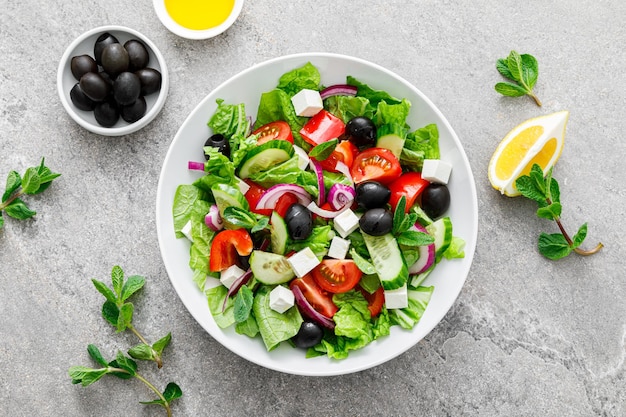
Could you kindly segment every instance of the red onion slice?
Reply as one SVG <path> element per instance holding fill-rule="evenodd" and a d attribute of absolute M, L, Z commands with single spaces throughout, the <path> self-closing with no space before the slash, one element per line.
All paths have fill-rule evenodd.
<path fill-rule="evenodd" d="M 351 205 L 350 203 L 336 211 L 332 211 L 323 209 L 316 205 L 315 202 L 311 202 L 307 207 L 311 212 L 323 218 L 328 218 L 326 219 L 334 218 L 349 208 Z"/>
<path fill-rule="evenodd" d="M 277 201 L 284 193 L 289 192 L 294 194 L 302 205 L 308 205 L 312 200 L 310 195 L 300 186 L 292 184 L 280 184 L 273 186 L 266 190 L 257 203 L 256 209 L 274 209 Z"/>
<path fill-rule="evenodd" d="M 218 209 L 217 205 L 213 204 L 210 208 L 209 211 L 205 217 L 205 223 L 211 230 L 216 231 L 223 229 L 224 224 Z"/>
<path fill-rule="evenodd" d="M 320 93 L 321 99 L 325 99 L 331 96 L 340 95 L 346 95 L 355 96 L 357 93 L 357 87 L 345 84 L 336 84 L 323 89 Z"/>
<path fill-rule="evenodd" d="M 354 184 L 354 181 L 350 172 L 350 168 L 344 163 L 340 161 L 338 163 L 337 161 L 335 168 L 337 171 L 341 173 L 348 178 L 351 183 Z"/>
<path fill-rule="evenodd" d="M 418 248 L 419 258 L 414 264 L 409 267 L 409 275 L 415 275 L 423 273 L 431 267 L 435 260 L 435 246 L 433 242 L 432 244 L 420 246 Z M 413 225 L 412 230 L 419 231 L 419 232 L 428 233 L 426 229 L 421 224 L 417 223 Z"/>
<path fill-rule="evenodd" d="M 344 207 L 352 205 L 353 201 L 355 200 L 356 194 L 355 189 L 350 186 L 338 183 L 335 183 L 330 189 L 328 195 L 328 201 L 331 207 L 335 210 L 339 210 Z"/>
<path fill-rule="evenodd" d="M 325 190 L 323 174 L 322 169 L 320 163 L 313 159 L 309 159 L 309 164 L 316 176 L 318 189 L 318 196 L 316 200 L 317 205 L 320 206 L 324 204 L 326 200 L 325 195 Z"/>
<path fill-rule="evenodd" d="M 332 330 L 335 328 L 335 324 L 333 320 L 321 314 L 315 310 L 304 296 L 300 288 L 296 285 L 292 285 L 291 289 L 294 295 L 295 300 L 298 306 L 301 313 L 310 319 L 315 321 L 322 326 Z"/>
<path fill-rule="evenodd" d="M 204 166 L 205 166 L 204 162 L 188 161 L 188 168 L 189 170 L 193 170 L 204 171 Z"/>

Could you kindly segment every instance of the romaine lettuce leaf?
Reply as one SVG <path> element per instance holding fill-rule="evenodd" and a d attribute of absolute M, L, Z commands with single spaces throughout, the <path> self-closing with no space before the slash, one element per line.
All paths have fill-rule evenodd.
<path fill-rule="evenodd" d="M 426 287 L 421 286 L 416 289 L 408 289 L 408 307 L 401 309 L 393 309 L 389 311 L 391 323 L 399 325 L 405 329 L 412 329 L 420 320 L 429 302 L 434 290 L 434 286 Z"/>
<path fill-rule="evenodd" d="M 281 75 L 277 88 L 286 92 L 291 97 L 296 94 L 302 89 L 319 90 L 321 80 L 321 76 L 318 69 L 309 62 L 300 67 Z"/>
<path fill-rule="evenodd" d="M 208 211 L 208 204 L 209 194 L 192 185 L 184 184 L 178 186 L 175 193 L 172 210 L 175 233 L 177 238 L 185 237 L 181 231 L 182 229 L 192 217 L 199 215 L 202 210 L 206 207 L 206 210 L 203 215 Z"/>
<path fill-rule="evenodd" d="M 256 121 L 254 127 L 256 129 L 268 123 L 280 120 L 285 121 L 290 125 L 294 139 L 294 144 L 308 151 L 311 146 L 303 140 L 299 132 L 309 118 L 297 116 L 293 107 L 290 96 L 284 91 L 280 89 L 275 89 L 261 95 Z"/>
<path fill-rule="evenodd" d="M 229 141 L 231 152 L 239 149 L 239 141 L 246 136 L 250 126 L 245 111 L 245 105 L 242 103 L 234 105 L 228 104 L 224 104 L 224 99 L 216 99 L 218 106 L 215 112 L 207 124 L 212 130 L 214 134 L 223 134 Z"/>
<path fill-rule="evenodd" d="M 364 116 L 371 119 L 373 117 L 374 109 L 367 98 L 363 97 L 342 95 L 328 97 L 324 102 L 325 109 L 342 120 L 345 123 L 358 116 Z"/>
<path fill-rule="evenodd" d="M 277 347 L 283 341 L 288 340 L 297 334 L 303 321 L 302 317 L 297 308 L 293 307 L 281 314 L 272 309 L 269 305 L 269 297 L 270 287 L 261 286 L 255 294 L 252 310 L 261 335 L 267 350 L 270 351 Z"/>
<path fill-rule="evenodd" d="M 216 323 L 220 328 L 226 328 L 236 323 L 234 315 L 234 303 L 233 298 L 229 298 L 226 305 L 226 308 L 222 311 L 224 301 L 228 293 L 228 288 L 221 285 L 210 289 L 205 292 L 207 299 L 209 308 Z"/>

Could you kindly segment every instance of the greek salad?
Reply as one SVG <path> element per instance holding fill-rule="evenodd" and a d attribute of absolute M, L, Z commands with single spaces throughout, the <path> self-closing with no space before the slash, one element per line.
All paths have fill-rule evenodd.
<path fill-rule="evenodd" d="M 392 325 L 411 330 L 420 320 L 435 288 L 424 284 L 424 280 L 439 263 L 464 256 L 464 239 L 453 235 L 452 222 L 446 214 L 451 201 L 447 185 L 453 167 L 440 159 L 438 128 L 434 123 L 414 129 L 406 123 L 412 103 L 375 89 L 348 74 L 345 84 L 322 86 L 320 72 L 311 62 L 283 74 L 274 90 L 261 94 L 255 122 L 248 116 L 244 105 L 217 100 L 217 109 L 207 122 L 212 132 L 203 147 L 205 160 L 189 161 L 188 168 L 204 172 L 194 183 L 178 185 L 173 202 L 173 219 L 176 236 L 191 241 L 189 263 L 195 282 L 205 294 L 212 315 L 219 328 L 234 327 L 238 334 L 261 338 L 269 351 L 285 342 L 305 351 L 306 357 L 325 355 L 338 360 L 388 334 Z"/>

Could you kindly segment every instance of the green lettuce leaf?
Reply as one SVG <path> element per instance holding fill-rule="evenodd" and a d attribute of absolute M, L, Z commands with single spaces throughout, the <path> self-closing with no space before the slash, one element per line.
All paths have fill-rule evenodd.
<path fill-rule="evenodd" d="M 226 305 L 226 308 L 222 311 L 224 301 L 228 293 L 228 289 L 224 286 L 220 285 L 210 289 L 205 292 L 207 299 L 209 308 L 216 323 L 220 328 L 226 328 L 235 324 L 236 322 L 234 315 L 234 303 L 233 298 L 229 298 Z"/>
<path fill-rule="evenodd" d="M 339 118 L 345 123 L 358 116 L 364 116 L 371 119 L 373 117 L 374 111 L 368 99 L 364 97 L 341 95 L 331 96 L 324 100 L 324 108 Z"/>
<path fill-rule="evenodd" d="M 303 140 L 299 132 L 309 118 L 297 116 L 293 107 L 290 97 L 284 90 L 276 89 L 269 92 L 263 93 L 260 99 L 256 121 L 254 127 L 255 129 L 268 123 L 280 120 L 286 121 L 290 125 L 294 140 L 294 143 L 307 151 L 312 147 Z"/>
<path fill-rule="evenodd" d="M 321 76 L 318 69 L 309 62 L 303 65 L 303 66 L 290 71 L 282 75 L 279 80 L 277 88 L 286 92 L 291 97 L 298 93 L 301 89 L 319 90 L 321 80 Z"/>
<path fill-rule="evenodd" d="M 206 208 L 202 216 L 208 212 L 209 203 L 207 201 L 211 196 L 199 188 L 192 185 L 184 184 L 178 186 L 175 193 L 172 210 L 175 234 L 177 238 L 184 237 L 182 229 L 192 217 L 197 217 Z"/>
<path fill-rule="evenodd" d="M 268 351 L 275 349 L 281 342 L 288 340 L 297 334 L 303 321 L 302 317 L 297 308 L 291 308 L 284 313 L 278 313 L 269 306 L 269 293 L 271 288 L 263 285 L 255 294 L 252 310 L 261 336 Z"/>
<path fill-rule="evenodd" d="M 421 286 L 414 290 L 409 288 L 408 292 L 408 307 L 401 309 L 393 309 L 389 311 L 391 323 L 399 325 L 405 329 L 412 329 L 420 320 L 429 302 L 434 290 L 434 286 L 426 287 Z"/>

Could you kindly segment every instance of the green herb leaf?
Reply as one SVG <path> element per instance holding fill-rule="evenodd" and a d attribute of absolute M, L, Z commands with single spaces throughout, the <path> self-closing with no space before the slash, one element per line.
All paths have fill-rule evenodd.
<path fill-rule="evenodd" d="M 92 282 L 97 290 L 99 292 L 109 301 L 113 303 L 117 302 L 116 296 L 113 292 L 107 285 L 102 282 L 92 278 Z"/>
<path fill-rule="evenodd" d="M 553 203 L 544 207 L 540 207 L 537 211 L 537 216 L 544 219 L 553 220 L 557 219 L 561 215 L 562 208 L 560 203 Z"/>
<path fill-rule="evenodd" d="M 172 382 L 171 382 L 167 384 L 166 388 L 163 393 L 163 395 L 168 402 L 170 402 L 175 399 L 182 397 L 183 394 L 181 388 L 176 384 Z"/>
<path fill-rule="evenodd" d="M 357 251 L 352 247 L 349 252 L 352 258 L 356 265 L 363 273 L 367 275 L 371 275 L 377 273 L 372 263 L 368 261 L 363 257 L 357 253 Z"/>
<path fill-rule="evenodd" d="M 171 340 L 171 333 L 168 333 L 167 335 L 160 339 L 152 345 L 152 348 L 160 355 L 161 355 L 163 351 L 169 344 Z"/>
<path fill-rule="evenodd" d="M 2 228 L 4 224 L 4 219 L 1 211 L 0 214 L 0 228 Z"/>
<path fill-rule="evenodd" d="M 40 188 L 41 182 L 40 178 L 38 174 L 38 170 L 35 166 L 27 169 L 23 177 L 22 182 L 22 189 L 25 194 L 33 194 L 37 192 Z"/>
<path fill-rule="evenodd" d="M 573 236 L 572 241 L 573 242 L 572 246 L 574 249 L 579 247 L 582 243 L 586 237 L 587 233 L 587 223 L 584 223 L 579 229 L 575 235 Z"/>
<path fill-rule="evenodd" d="M 247 285 L 243 285 L 238 291 L 234 301 L 234 316 L 237 323 L 243 322 L 247 320 L 251 312 L 254 299 L 254 295 L 250 289 Z"/>
<path fill-rule="evenodd" d="M 117 328 L 117 332 L 122 332 L 127 328 L 131 327 L 132 320 L 134 309 L 133 303 L 126 303 L 121 306 L 119 310 L 119 314 L 116 326 Z"/>
<path fill-rule="evenodd" d="M 392 234 L 396 235 L 396 234 L 400 233 L 400 229 L 402 228 L 406 215 L 405 210 L 406 212 L 406 199 L 403 195 L 399 200 L 396 206 L 394 213 L 393 219 Z"/>
<path fill-rule="evenodd" d="M 130 358 L 125 356 L 120 350 L 116 357 L 115 361 L 118 367 L 126 371 L 131 375 L 136 375 L 137 367 L 137 363 Z"/>
<path fill-rule="evenodd" d="M 19 173 L 15 171 L 10 171 L 7 177 L 5 191 L 2 197 L 2 202 L 7 201 L 10 196 L 20 188 L 21 184 L 21 177 Z"/>
<path fill-rule="evenodd" d="M 517 52 L 512 50 L 507 58 L 499 59 L 496 62 L 496 68 L 501 75 L 515 83 L 503 82 L 495 84 L 495 90 L 502 95 L 512 97 L 517 97 L 527 95 L 533 98 L 538 106 L 542 104 L 532 91 L 538 78 L 538 62 L 532 55 L 526 54 L 521 55 Z"/>
<path fill-rule="evenodd" d="M 525 197 L 538 202 L 545 202 L 545 195 L 541 191 L 537 189 L 533 180 L 528 176 L 521 176 L 516 180 L 515 185 L 516 189 Z"/>
<path fill-rule="evenodd" d="M 551 234 L 541 233 L 538 242 L 538 248 L 540 253 L 544 256 L 550 259 L 555 260 L 565 257 L 571 253 L 572 249 L 562 234 Z"/>
<path fill-rule="evenodd" d="M 505 96 L 510 97 L 518 97 L 523 96 L 527 94 L 527 90 L 520 86 L 519 85 L 507 82 L 499 82 L 494 87 L 497 92 Z"/>
<path fill-rule="evenodd" d="M 251 229 L 251 233 L 255 233 L 262 230 L 267 228 L 269 225 L 269 217 L 259 215 L 258 218 L 257 222 Z"/>
<path fill-rule="evenodd" d="M 398 244 L 411 247 L 428 245 L 434 242 L 434 238 L 429 234 L 417 231 L 404 231 L 396 237 Z"/>
<path fill-rule="evenodd" d="M 15 219 L 22 220 L 30 218 L 34 216 L 36 212 L 28 208 L 28 207 L 21 199 L 17 198 L 11 202 L 5 209 L 6 214 Z"/>
<path fill-rule="evenodd" d="M 103 304 L 101 312 L 104 319 L 114 326 L 117 326 L 118 322 L 119 313 L 119 309 L 116 303 L 108 300 Z"/>
<path fill-rule="evenodd" d="M 154 360 L 154 352 L 151 346 L 144 343 L 141 343 L 129 349 L 128 353 L 132 358 L 140 360 Z"/>
<path fill-rule="evenodd" d="M 121 293 L 122 295 L 121 297 L 122 301 L 126 301 L 132 295 L 143 287 L 145 283 L 145 278 L 141 276 L 137 275 L 133 275 L 128 277 L 127 281 L 123 285 Z"/>
<path fill-rule="evenodd" d="M 500 74 L 509 79 L 514 80 L 515 80 L 508 66 L 508 62 L 506 58 L 502 59 L 498 59 L 496 63 L 496 67 Z"/>
<path fill-rule="evenodd" d="M 332 154 L 336 147 L 338 143 L 338 139 L 333 139 L 328 141 L 327 141 L 313 147 L 309 153 L 309 156 L 314 158 L 318 161 L 322 161 L 327 159 Z"/>
<path fill-rule="evenodd" d="M 95 361 L 99 364 L 106 367 L 108 364 L 97 347 L 93 344 L 89 344 L 87 349 L 89 354 L 92 358 Z"/>
<path fill-rule="evenodd" d="M 117 296 L 118 300 L 122 301 L 121 300 L 122 291 L 124 279 L 124 273 L 121 267 L 116 265 L 112 268 L 111 275 L 112 282 L 114 290 Z"/>

